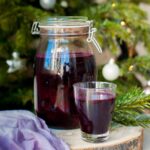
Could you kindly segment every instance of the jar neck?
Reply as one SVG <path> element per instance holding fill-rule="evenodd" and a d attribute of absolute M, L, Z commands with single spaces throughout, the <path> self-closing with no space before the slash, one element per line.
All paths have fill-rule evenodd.
<path fill-rule="evenodd" d="M 89 32 L 89 26 L 84 26 L 86 27 L 65 27 L 61 28 L 55 27 L 51 28 L 53 27 L 40 27 L 40 35 L 47 35 L 53 37 L 53 36 L 56 37 L 62 37 L 69 36 L 67 37 L 76 36 L 88 36 Z"/>
<path fill-rule="evenodd" d="M 88 34 L 84 35 L 64 35 L 66 36 L 62 35 L 42 35 L 39 37 L 46 39 L 59 40 L 59 39 L 62 40 L 60 39 L 74 40 L 78 40 L 76 39 L 82 40 L 86 40 L 87 42 L 88 36 L 89 38 Z"/>

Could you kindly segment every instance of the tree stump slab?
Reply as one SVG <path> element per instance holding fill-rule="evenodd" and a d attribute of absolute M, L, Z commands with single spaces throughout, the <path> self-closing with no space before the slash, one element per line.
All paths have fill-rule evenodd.
<path fill-rule="evenodd" d="M 100 143 L 91 143 L 83 141 L 81 137 L 80 129 L 66 130 L 52 129 L 53 133 L 57 136 L 61 138 L 69 145 L 71 150 L 142 150 L 143 148 L 143 128 L 139 127 L 126 127 L 122 126 L 124 127 L 119 127 L 110 131 L 110 136 L 108 140 L 104 142 Z"/>

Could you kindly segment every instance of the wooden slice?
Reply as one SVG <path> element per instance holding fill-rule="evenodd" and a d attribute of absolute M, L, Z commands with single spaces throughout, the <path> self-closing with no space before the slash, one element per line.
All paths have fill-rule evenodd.
<path fill-rule="evenodd" d="M 110 132 L 110 136 L 108 140 L 104 142 L 100 143 L 91 143 L 83 141 L 81 137 L 80 129 L 66 130 L 52 130 L 56 136 L 60 137 L 61 138 L 69 145 L 71 150 L 142 150 L 143 146 L 143 128 L 139 127 L 120 127 L 115 129 Z"/>

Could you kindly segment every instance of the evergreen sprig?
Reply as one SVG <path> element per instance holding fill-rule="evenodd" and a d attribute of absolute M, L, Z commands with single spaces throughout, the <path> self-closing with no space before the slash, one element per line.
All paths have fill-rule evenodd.
<path fill-rule="evenodd" d="M 150 50 L 150 27 L 147 21 L 146 20 L 147 16 L 146 12 L 141 9 L 137 4 L 130 2 L 130 6 L 128 1 L 120 1 L 122 2 L 115 0 L 117 1 L 107 1 L 101 4 L 95 6 L 91 6 L 87 8 L 80 11 L 80 14 L 87 16 L 91 19 L 95 19 L 95 25 L 97 28 L 99 32 L 100 40 L 102 41 L 99 41 L 104 48 L 108 49 L 115 54 L 117 54 L 120 50 L 118 45 L 120 44 L 117 39 L 118 39 L 119 37 L 120 41 L 125 41 L 128 47 L 129 46 L 133 46 L 133 47 L 140 41 L 142 41 L 148 49 L 146 50 Z M 124 24 L 121 23 L 124 22 Z"/>
<path fill-rule="evenodd" d="M 113 120 L 116 122 L 126 125 L 139 125 L 145 127 L 146 127 L 150 126 L 150 116 L 143 113 L 145 109 L 150 109 L 150 95 L 145 95 L 141 89 L 136 87 L 132 88 L 131 88 L 128 92 L 118 96 L 116 100 L 114 113 L 113 116 Z"/>
<path fill-rule="evenodd" d="M 137 4 L 141 3 L 141 0 L 119 0 L 121 2 L 132 2 Z M 143 3 L 150 3 L 150 0 L 142 0 Z M 114 0 L 117 1 L 118 1 L 118 0 Z"/>
<path fill-rule="evenodd" d="M 150 56 L 148 55 L 146 56 L 140 56 L 132 58 L 130 58 L 127 60 L 121 63 L 121 67 L 120 67 L 122 72 L 122 76 L 124 76 L 128 77 L 130 72 L 130 74 L 138 73 L 142 74 L 146 79 L 149 79 L 149 75 L 150 71 L 149 73 L 150 65 Z M 131 65 L 133 68 L 130 70 Z"/>

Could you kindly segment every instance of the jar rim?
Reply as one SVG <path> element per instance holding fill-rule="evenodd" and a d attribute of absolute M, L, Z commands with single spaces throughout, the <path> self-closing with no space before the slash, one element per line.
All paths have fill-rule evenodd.
<path fill-rule="evenodd" d="M 55 28 L 53 27 L 58 28 L 69 28 L 84 27 L 89 27 L 91 23 L 92 22 L 88 20 L 88 17 L 84 16 L 54 16 L 52 17 L 47 17 L 49 18 L 42 20 L 44 21 L 39 22 L 39 27 L 42 28 Z"/>

